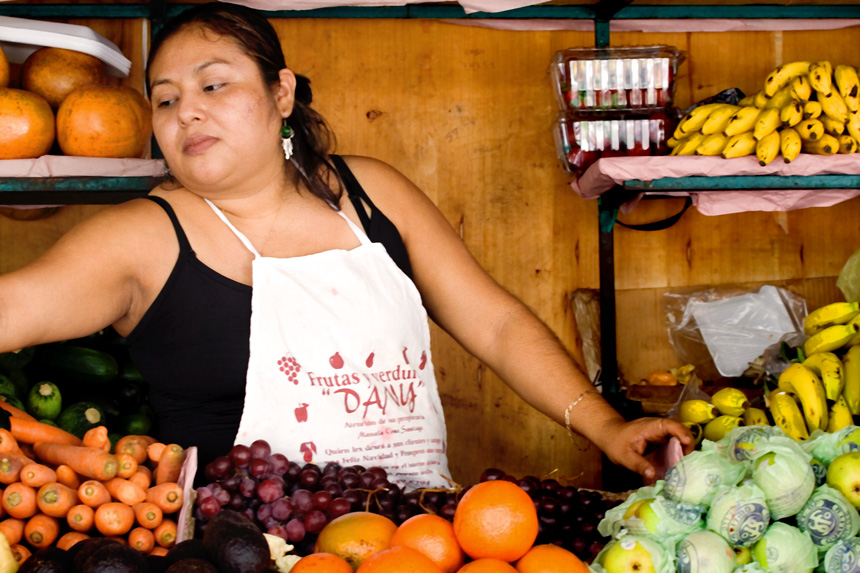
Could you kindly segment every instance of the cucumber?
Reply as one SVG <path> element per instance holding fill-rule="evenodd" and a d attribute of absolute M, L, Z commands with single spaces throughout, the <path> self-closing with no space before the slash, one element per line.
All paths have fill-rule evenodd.
<path fill-rule="evenodd" d="M 149 435 L 152 429 L 152 421 L 148 416 L 141 414 L 129 414 L 123 416 L 118 420 L 117 427 L 124 435 Z"/>
<path fill-rule="evenodd" d="M 26 401 L 27 411 L 36 418 L 53 420 L 57 418 L 62 410 L 62 398 L 61 393 L 56 384 L 48 381 L 43 381 L 33 385 L 26 397 Z"/>
<path fill-rule="evenodd" d="M 18 397 L 18 392 L 16 386 L 10 378 L 0 373 L 0 395 L 4 395 Z"/>
<path fill-rule="evenodd" d="M 56 419 L 56 425 L 81 439 L 87 431 L 95 427 L 105 424 L 105 416 L 97 404 L 90 402 L 77 402 L 66 407 L 59 415 Z"/>
<path fill-rule="evenodd" d="M 22 368 L 28 364 L 32 359 L 35 353 L 35 347 L 28 347 L 17 351 L 2 353 L 0 353 L 0 371 L 8 372 L 8 371 Z"/>
<path fill-rule="evenodd" d="M 4 401 L 18 409 L 26 412 L 26 408 L 24 404 L 18 398 L 13 395 L 4 395 L 0 394 L 0 400 Z"/>
<path fill-rule="evenodd" d="M 62 344 L 58 344 L 44 349 L 41 362 L 43 366 L 59 378 L 74 382 L 102 384 L 112 381 L 118 376 L 119 369 L 116 359 L 111 355 L 105 352 L 81 346 Z"/>

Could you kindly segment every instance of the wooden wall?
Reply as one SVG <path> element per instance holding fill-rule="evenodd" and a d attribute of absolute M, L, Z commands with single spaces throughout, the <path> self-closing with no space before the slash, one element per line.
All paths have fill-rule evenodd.
<path fill-rule="evenodd" d="M 572 192 L 558 161 L 551 131 L 555 109 L 547 67 L 555 50 L 592 44 L 591 32 L 502 31 L 437 21 L 356 19 L 287 19 L 275 21 L 290 67 L 312 79 L 316 105 L 338 134 L 340 153 L 372 155 L 395 165 L 429 194 L 490 274 L 537 312 L 573 351 L 578 335 L 571 304 L 575 291 L 598 288 L 596 202 L 581 200 Z M 758 213 L 705 218 L 691 209 L 674 228 L 653 233 L 616 229 L 619 364 L 627 380 L 638 380 L 653 369 L 680 365 L 667 339 L 661 308 L 663 292 L 736 283 L 785 285 L 815 305 L 840 298 L 834 278 L 850 253 L 860 246 L 860 199 L 836 207 L 779 214 Z M 555 475 L 581 487 L 600 487 L 600 454 L 581 438 L 572 444 L 563 430 L 519 400 L 491 371 L 466 353 L 443 332 L 434 327 L 434 358 L 448 424 L 452 478 L 461 483 L 474 483 L 484 467 L 500 467 L 515 475 Z M 678 103 L 682 106 L 731 86 L 754 92 L 775 63 L 801 58 L 860 64 L 855 48 L 860 32 L 856 29 L 836 32 L 613 34 L 613 45 L 672 44 L 689 52 L 678 77 Z M 0 219 L 0 272 L 17 268 L 42 252 L 62 231 L 99 207 L 67 207 L 48 219 L 28 223 Z M 122 46 L 130 58 L 139 47 L 139 26 L 100 21 L 90 25 Z M 680 207 L 675 200 L 647 202 L 623 218 L 630 223 L 663 218 Z"/>

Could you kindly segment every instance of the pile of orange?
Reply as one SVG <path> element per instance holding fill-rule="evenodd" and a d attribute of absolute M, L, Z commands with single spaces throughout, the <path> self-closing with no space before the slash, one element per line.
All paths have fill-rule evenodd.
<path fill-rule="evenodd" d="M 570 551 L 554 545 L 534 545 L 538 532 L 538 516 L 530 496 L 517 485 L 503 480 L 481 482 L 470 488 L 460 500 L 452 522 L 433 514 L 422 514 L 411 517 L 399 526 L 386 517 L 368 512 L 349 513 L 335 519 L 324 528 L 317 539 L 315 553 L 300 559 L 292 569 L 293 573 L 327 572 L 332 573 L 400 573 L 407 571 L 414 573 L 588 573 L 588 567 Z"/>

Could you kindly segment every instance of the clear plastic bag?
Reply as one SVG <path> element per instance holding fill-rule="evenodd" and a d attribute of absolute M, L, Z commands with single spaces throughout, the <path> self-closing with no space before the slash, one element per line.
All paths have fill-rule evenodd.
<path fill-rule="evenodd" d="M 860 301 L 860 249 L 857 249 L 848 259 L 844 265 L 837 279 L 836 285 L 842 292 L 847 302 L 851 302 Z"/>

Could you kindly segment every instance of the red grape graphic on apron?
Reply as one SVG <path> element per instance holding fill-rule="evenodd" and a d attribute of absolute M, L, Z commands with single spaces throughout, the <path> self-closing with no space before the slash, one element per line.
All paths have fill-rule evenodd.
<path fill-rule="evenodd" d="M 293 356 L 284 356 L 277 361 L 280 372 L 285 374 L 290 382 L 297 385 L 298 383 L 298 374 L 301 370 L 301 366 Z"/>

